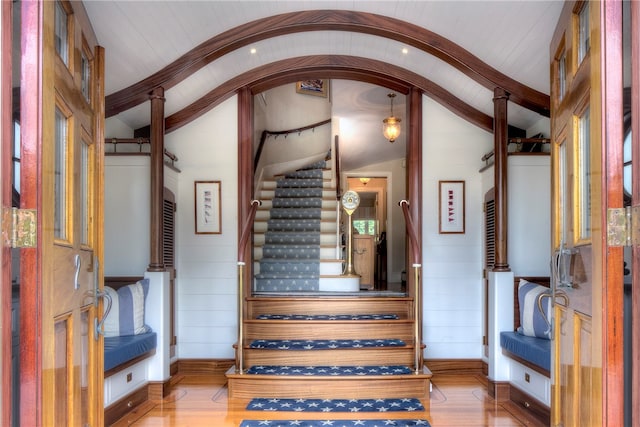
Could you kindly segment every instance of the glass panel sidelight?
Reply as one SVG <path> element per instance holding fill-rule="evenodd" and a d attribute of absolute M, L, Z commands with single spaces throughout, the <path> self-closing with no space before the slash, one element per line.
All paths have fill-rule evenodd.
<path fill-rule="evenodd" d="M 56 239 L 67 240 L 68 236 L 66 220 L 67 216 L 67 163 L 68 141 L 68 121 L 66 116 L 56 107 L 55 118 L 55 167 L 54 172 L 55 176 L 54 183 L 55 210 L 54 217 L 54 235 Z"/>
<path fill-rule="evenodd" d="M 591 188 L 590 140 L 590 112 L 588 107 L 578 119 L 578 124 L 577 159 L 578 163 L 577 168 L 577 181 L 576 186 L 577 190 L 578 222 L 578 234 L 577 238 L 581 241 L 590 239 L 591 235 L 591 230 L 590 226 L 591 220 L 591 202 L 590 198 Z"/>
<path fill-rule="evenodd" d="M 563 100 L 566 93 L 567 70 L 566 65 L 566 53 L 564 50 L 557 61 L 558 73 L 558 100 L 561 101 Z"/>
<path fill-rule="evenodd" d="M 578 14 L 578 38 L 577 36 L 578 45 L 577 49 L 578 55 L 578 64 L 580 64 L 584 59 L 589 51 L 590 45 L 589 4 L 591 2 L 584 2 L 582 7 Z"/>
<path fill-rule="evenodd" d="M 568 206 L 566 196 L 569 190 L 568 185 L 567 172 L 568 168 L 567 161 L 568 161 L 566 144 L 564 140 L 557 146 L 557 156 L 558 162 L 557 175 L 558 190 L 556 196 L 557 213 L 558 217 L 556 221 L 558 231 L 557 236 L 556 247 L 564 246 L 567 241 L 567 230 L 566 223 L 568 215 Z"/>
<path fill-rule="evenodd" d="M 56 51 L 67 67 L 69 64 L 69 48 L 68 25 L 68 15 L 64 7 L 60 2 L 56 2 L 55 9 L 55 47 Z"/>
<path fill-rule="evenodd" d="M 91 102 L 91 95 L 90 91 L 91 85 L 91 79 L 92 75 L 91 70 L 91 64 L 90 55 L 88 55 L 84 47 L 81 54 L 81 90 L 87 102 Z"/>
<path fill-rule="evenodd" d="M 85 246 L 91 246 L 92 242 L 90 233 L 91 227 L 92 210 L 91 199 L 92 201 L 91 179 L 93 164 L 93 147 L 83 140 L 81 144 L 80 163 L 80 196 L 81 222 L 81 244 Z"/>

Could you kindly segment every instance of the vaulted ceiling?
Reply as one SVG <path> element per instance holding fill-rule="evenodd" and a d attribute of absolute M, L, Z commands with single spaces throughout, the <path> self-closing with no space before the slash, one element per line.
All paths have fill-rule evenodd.
<path fill-rule="evenodd" d="M 381 120 L 389 111 L 388 91 L 400 93 L 394 109 L 402 117 L 404 98 L 402 94 L 411 86 L 420 88 L 430 97 L 481 128 L 490 131 L 493 112 L 493 87 L 501 86 L 511 93 L 508 124 L 525 130 L 548 113 L 549 75 L 549 42 L 562 6 L 560 1 L 248 1 L 128 1 L 87 1 L 85 5 L 99 41 L 106 51 L 106 74 L 107 116 L 115 116 L 134 129 L 149 125 L 147 94 L 156 84 L 165 87 L 167 131 L 172 131 L 221 102 L 240 87 L 249 86 L 256 92 L 303 78 L 333 78 L 331 97 L 333 117 L 357 117 L 361 132 L 342 151 L 347 165 L 351 146 L 358 152 L 357 145 L 381 139 Z M 377 154 L 385 159 L 404 157 L 404 142 L 402 138 L 395 144 L 381 144 Z M 361 166 L 365 159 L 352 162 L 351 167 Z"/>

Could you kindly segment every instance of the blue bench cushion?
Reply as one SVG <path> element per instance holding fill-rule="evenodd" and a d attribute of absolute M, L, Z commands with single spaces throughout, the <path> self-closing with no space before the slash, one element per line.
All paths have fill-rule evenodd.
<path fill-rule="evenodd" d="M 142 334 L 125 336 L 106 337 L 104 340 L 104 370 L 107 371 L 117 366 L 127 362 L 147 352 L 156 348 L 157 342 L 157 335 L 154 331 Z"/>
<path fill-rule="evenodd" d="M 500 344 L 503 349 L 550 372 L 551 358 L 551 340 L 526 336 L 516 332 L 507 331 L 500 333 Z"/>

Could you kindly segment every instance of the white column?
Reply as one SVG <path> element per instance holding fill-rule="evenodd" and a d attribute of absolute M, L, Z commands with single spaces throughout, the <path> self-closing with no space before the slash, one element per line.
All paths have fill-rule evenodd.
<path fill-rule="evenodd" d="M 488 374 L 489 379 L 496 382 L 509 381 L 510 377 L 510 360 L 502 354 L 500 343 L 500 332 L 505 331 L 512 331 L 514 324 L 514 276 L 513 272 L 488 272 L 488 337 L 489 341 Z"/>
<path fill-rule="evenodd" d="M 164 381 L 170 378 L 170 308 L 169 301 L 170 279 L 168 272 L 151 272 L 147 271 L 144 276 L 150 280 L 148 296 L 145 307 L 145 321 L 157 334 L 157 341 L 156 354 L 148 361 L 148 381 Z"/>

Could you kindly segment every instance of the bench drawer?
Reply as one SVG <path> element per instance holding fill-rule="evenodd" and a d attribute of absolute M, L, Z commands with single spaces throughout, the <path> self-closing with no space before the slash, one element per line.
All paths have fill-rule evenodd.
<path fill-rule="evenodd" d="M 142 361 L 129 367 L 105 379 L 104 384 L 104 389 L 105 407 L 109 405 L 128 394 L 142 386 L 148 382 L 147 373 L 147 360 Z"/>
<path fill-rule="evenodd" d="M 534 397 L 544 404 L 550 407 L 550 379 L 547 377 L 513 360 L 511 362 L 511 384 L 526 392 L 528 394 Z"/>

